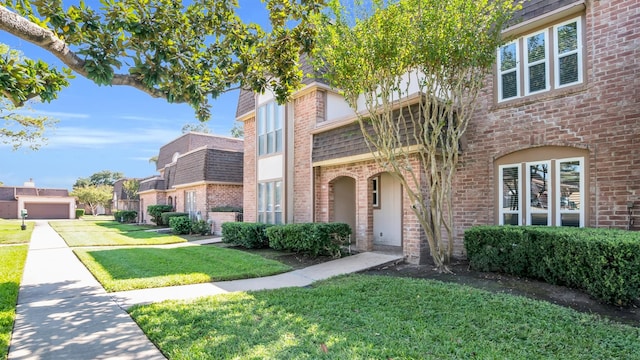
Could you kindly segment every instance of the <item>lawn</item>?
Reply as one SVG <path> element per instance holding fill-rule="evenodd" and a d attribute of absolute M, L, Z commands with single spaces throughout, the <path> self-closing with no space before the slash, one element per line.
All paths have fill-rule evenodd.
<path fill-rule="evenodd" d="M 50 222 L 50 224 L 66 242 L 70 247 L 91 246 L 104 246 L 149 245 L 167 244 L 185 242 L 186 240 L 178 236 L 145 231 L 150 227 L 131 224 L 122 224 L 115 221 L 109 221 L 99 220 L 95 221 L 77 220 L 71 221 L 58 221 Z"/>
<path fill-rule="evenodd" d="M 21 230 L 22 220 L 4 220 L 0 219 L 0 244 L 20 244 L 29 243 L 34 226 L 34 222 L 25 222 L 26 230 Z"/>
<path fill-rule="evenodd" d="M 131 308 L 130 313 L 148 336 L 169 359 L 465 359 L 617 359 L 640 359 L 640 329 L 607 321 L 595 316 L 581 313 L 549 303 L 505 294 L 496 294 L 462 285 L 448 284 L 430 280 L 360 275 L 351 275 L 320 282 L 310 288 L 291 288 L 243 293 L 233 293 L 203 298 L 193 301 L 171 301 Z"/>
<path fill-rule="evenodd" d="M 0 247 L 0 359 L 6 359 L 8 352 L 10 336 L 12 331 L 19 289 L 19 285 L 21 280 L 28 249 L 26 245 L 18 246 L 4 246 Z"/>
<path fill-rule="evenodd" d="M 148 248 L 131 248 L 107 250 L 76 249 L 75 252 L 78 257 L 93 274 L 108 292 L 209 282 L 267 276 L 287 271 L 292 268 L 279 262 L 241 251 L 213 246 L 188 246 L 170 249 Z"/>

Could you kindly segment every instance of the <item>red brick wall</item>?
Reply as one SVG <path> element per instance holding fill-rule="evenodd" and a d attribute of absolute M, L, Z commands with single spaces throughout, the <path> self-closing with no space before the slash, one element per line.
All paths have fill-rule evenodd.
<path fill-rule="evenodd" d="M 243 185 L 210 184 L 208 186 L 207 197 L 207 211 L 210 211 L 212 207 L 224 206 L 243 207 Z"/>
<path fill-rule="evenodd" d="M 151 192 L 149 193 L 139 194 L 140 202 L 142 209 L 143 214 L 142 221 L 145 223 L 151 223 L 151 218 L 147 211 L 147 207 L 151 205 L 161 205 L 166 204 L 166 194 L 163 192 Z"/>
<path fill-rule="evenodd" d="M 256 145 L 256 122 L 255 117 L 253 117 L 244 121 L 244 163 L 243 200 L 244 222 L 257 222 L 257 187 L 256 182 L 257 178 Z"/>
<path fill-rule="evenodd" d="M 524 98 L 505 105 L 497 105 L 493 98 L 494 84 L 491 78 L 480 99 L 481 103 L 468 129 L 468 141 L 456 179 L 454 194 L 456 230 L 460 245 L 464 229 L 474 225 L 498 223 L 494 215 L 497 186 L 494 176 L 494 161 L 501 156 L 520 150 L 545 146 L 564 146 L 588 150 L 588 184 L 587 193 L 588 211 L 587 226 L 624 228 L 627 224 L 626 205 L 628 201 L 640 201 L 640 49 L 640 2 L 632 0 L 620 1 L 587 1 L 584 52 L 586 57 L 584 85 L 539 95 L 535 98 Z"/>

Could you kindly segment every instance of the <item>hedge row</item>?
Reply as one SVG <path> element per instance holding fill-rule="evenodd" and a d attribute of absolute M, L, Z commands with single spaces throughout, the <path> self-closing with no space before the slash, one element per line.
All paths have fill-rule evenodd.
<path fill-rule="evenodd" d="M 130 223 L 134 222 L 137 218 L 137 211 L 131 210 L 120 210 L 122 211 L 117 211 L 113 212 L 114 219 L 119 222 L 124 223 Z"/>
<path fill-rule="evenodd" d="M 173 206 L 169 205 L 151 205 L 147 206 L 147 213 L 151 216 L 151 221 L 155 223 L 158 226 L 168 225 L 168 222 L 163 223 L 161 215 L 163 213 L 170 212 L 173 210 Z"/>
<path fill-rule="evenodd" d="M 526 277 L 542 279 L 547 282 L 582 289 L 601 301 L 617 305 L 628 305 L 640 297 L 640 233 L 611 229 L 540 227 L 484 226 L 469 229 L 465 233 L 465 246 L 471 267 L 476 270 L 483 271 L 503 272 Z"/>
<path fill-rule="evenodd" d="M 309 254 L 314 256 L 327 255 L 340 258 L 343 244 L 347 241 L 351 231 L 349 225 L 341 223 L 309 223 L 278 225 L 271 225 L 259 223 L 227 222 L 222 225 L 222 238 L 223 242 L 235 244 L 248 248 L 263 248 L 270 247 L 277 250 L 286 250 Z"/>
<path fill-rule="evenodd" d="M 170 226 L 173 234 L 181 235 L 185 234 L 189 234 L 210 235 L 210 226 L 208 222 L 204 220 L 197 220 L 199 221 L 191 220 L 188 216 L 188 214 L 182 213 L 173 213 L 178 215 L 169 216 L 167 219 Z"/>
<path fill-rule="evenodd" d="M 171 227 L 170 223 L 170 219 L 176 217 L 189 217 L 189 214 L 184 212 L 163 212 L 160 214 L 161 224 L 168 225 Z"/>

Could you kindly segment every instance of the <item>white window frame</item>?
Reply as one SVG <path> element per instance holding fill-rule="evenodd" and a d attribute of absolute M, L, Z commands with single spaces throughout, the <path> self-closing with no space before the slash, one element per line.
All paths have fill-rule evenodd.
<path fill-rule="evenodd" d="M 193 217 L 197 211 L 196 195 L 196 191 L 192 190 L 193 191 L 185 191 L 185 201 L 184 205 L 185 209 L 185 212 L 189 213 L 189 217 Z"/>
<path fill-rule="evenodd" d="M 377 176 L 373 178 L 372 179 L 372 207 L 376 209 L 380 209 L 380 178 L 381 177 Z"/>
<path fill-rule="evenodd" d="M 504 180 L 504 168 L 516 168 L 517 170 L 518 181 L 517 184 L 518 193 L 522 192 L 521 191 L 522 187 L 521 164 L 510 164 L 506 165 L 500 165 L 499 168 L 499 225 L 504 225 L 504 214 L 517 214 L 518 221 L 518 225 L 522 225 L 522 197 L 519 193 L 517 198 L 518 204 L 518 210 L 505 210 L 504 208 L 503 201 L 505 196 L 504 191 L 503 178 Z"/>
<path fill-rule="evenodd" d="M 269 101 L 259 106 L 257 113 L 257 126 L 256 130 L 257 134 L 257 146 L 258 156 L 262 156 L 282 152 L 283 140 L 283 131 L 282 131 L 284 120 L 284 106 L 278 104 L 274 101 Z"/>
<path fill-rule="evenodd" d="M 559 193 L 555 202 L 556 222 L 556 226 L 561 226 L 561 214 L 579 214 L 579 227 L 585 227 L 585 176 L 584 157 L 576 157 L 574 158 L 565 158 L 556 160 L 555 169 L 556 167 L 555 186 Z M 572 162 L 578 160 L 580 168 L 580 176 L 579 180 L 580 194 L 580 208 L 577 210 L 562 210 L 561 207 L 561 178 L 560 180 L 561 163 Z"/>
<path fill-rule="evenodd" d="M 551 173 L 552 166 L 550 160 L 545 161 L 529 162 L 525 163 L 526 184 L 525 189 L 526 200 L 525 201 L 527 209 L 526 213 L 527 213 L 525 224 L 528 225 L 533 225 L 532 216 L 534 214 L 547 214 L 547 222 L 546 226 L 550 226 L 552 222 L 552 215 L 551 211 L 552 207 L 551 202 L 553 198 L 553 191 L 551 186 L 554 182 Z M 548 177 L 546 181 L 547 195 L 547 207 L 545 211 L 539 210 L 534 211 L 531 205 L 531 183 L 530 179 L 531 175 L 531 167 L 536 165 L 547 165 Z"/>
<path fill-rule="evenodd" d="M 555 88 L 557 89 L 582 83 L 583 81 L 583 67 L 582 32 L 581 17 L 577 17 L 555 25 L 553 26 L 554 45 L 554 76 Z M 576 23 L 577 43 L 577 47 L 575 50 L 562 54 L 562 55 L 558 53 L 558 48 L 559 44 L 558 37 L 558 29 L 561 27 L 574 22 Z M 577 54 L 577 61 L 578 81 L 561 85 L 560 82 L 560 57 L 568 56 L 573 54 Z"/>
<path fill-rule="evenodd" d="M 540 93 L 550 90 L 549 58 L 549 53 L 548 49 L 549 45 L 549 39 L 548 32 L 545 28 L 545 30 L 530 34 L 523 37 L 524 49 L 523 58 L 524 56 L 524 62 L 525 76 L 524 78 L 525 96 Z M 532 37 L 540 35 L 541 33 L 544 37 L 544 59 L 529 63 L 529 52 L 528 39 Z M 531 67 L 544 63 L 545 65 L 545 88 L 543 89 L 531 92 L 530 87 L 531 76 L 530 73 Z"/>
<path fill-rule="evenodd" d="M 518 39 L 516 40 L 505 44 L 498 48 L 497 52 L 498 64 L 497 62 L 498 78 L 498 97 L 499 101 L 506 101 L 518 98 L 521 96 L 520 91 L 520 47 Z M 506 71 L 502 71 L 501 67 L 502 61 L 502 48 L 512 45 L 515 45 L 516 63 L 515 68 Z M 511 72 L 516 72 L 516 95 L 512 97 L 507 98 L 503 98 L 503 82 L 502 78 L 504 74 L 510 73 Z"/>
<path fill-rule="evenodd" d="M 275 181 L 262 182 L 258 184 L 258 194 L 257 198 L 258 204 L 258 221 L 263 223 L 274 224 L 281 224 L 283 221 L 283 184 L 282 180 L 273 180 Z M 279 188 L 279 203 L 276 202 L 278 190 Z M 279 214 L 280 221 L 277 221 L 277 214 Z"/>

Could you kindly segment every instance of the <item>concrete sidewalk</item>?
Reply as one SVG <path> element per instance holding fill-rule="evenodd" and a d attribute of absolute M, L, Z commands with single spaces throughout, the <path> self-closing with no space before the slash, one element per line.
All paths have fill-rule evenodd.
<path fill-rule="evenodd" d="M 16 318 L 9 351 L 9 359 L 165 359 L 158 349 L 152 344 L 124 309 L 136 304 L 144 304 L 166 300 L 194 299 L 199 297 L 237 291 L 257 290 L 309 285 L 315 281 L 342 274 L 355 272 L 402 260 L 402 256 L 368 252 L 270 277 L 130 291 L 108 294 L 75 256 L 60 236 L 44 221 L 37 221 L 32 237 L 19 294 Z"/>

